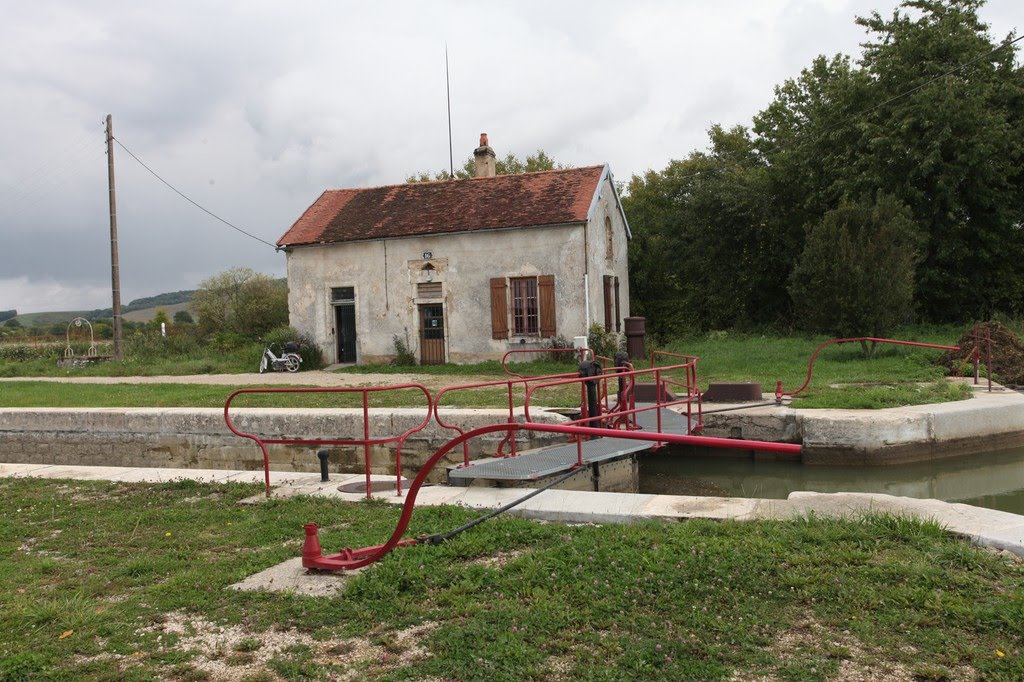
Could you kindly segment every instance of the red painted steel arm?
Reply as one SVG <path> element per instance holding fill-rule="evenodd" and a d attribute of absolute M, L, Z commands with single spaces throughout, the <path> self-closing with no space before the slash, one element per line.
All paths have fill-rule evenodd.
<path fill-rule="evenodd" d="M 833 339 L 820 344 L 813 352 L 810 359 L 806 378 L 804 383 L 798 390 L 786 392 L 782 391 L 782 381 L 777 382 L 776 391 L 776 399 L 780 401 L 783 396 L 795 396 L 807 388 L 811 380 L 814 363 L 820 351 L 829 345 L 850 342 L 870 341 L 874 343 L 880 343 L 947 350 L 959 350 L 958 346 L 952 346 L 872 337 L 854 337 L 850 338 Z"/>

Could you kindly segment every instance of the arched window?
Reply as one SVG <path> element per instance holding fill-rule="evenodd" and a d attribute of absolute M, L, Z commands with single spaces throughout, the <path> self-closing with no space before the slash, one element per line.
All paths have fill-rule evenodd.
<path fill-rule="evenodd" d="M 610 216 L 605 216 L 605 240 L 606 252 L 605 254 L 606 260 L 609 264 L 613 262 L 614 258 L 614 238 L 612 221 Z"/>

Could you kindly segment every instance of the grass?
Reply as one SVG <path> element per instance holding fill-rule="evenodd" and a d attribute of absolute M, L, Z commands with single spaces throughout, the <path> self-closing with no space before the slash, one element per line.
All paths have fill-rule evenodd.
<path fill-rule="evenodd" d="M 856 343 L 826 348 L 817 359 L 811 384 L 792 405 L 801 408 L 847 408 L 870 409 L 964 399 L 970 396 L 969 389 L 944 382 L 944 369 L 933 363 L 941 351 L 881 345 L 867 357 Z M 673 341 L 666 350 L 700 357 L 698 372 L 703 391 L 713 381 L 757 381 L 765 392 L 772 393 L 778 379 L 789 392 L 804 383 L 811 351 L 826 337 L 797 337 L 716 332 Z M 205 387 L 170 384 L 162 386 L 97 386 L 24 383 L 1 392 L 0 407 L 31 406 L 79 407 L 84 406 L 179 406 L 218 407 L 235 387 Z M 108 363 L 84 369 L 58 370 L 50 359 L 20 362 L 0 361 L 0 376 L 131 376 L 251 372 L 256 349 L 217 353 L 198 348 L 194 356 L 148 362 L 134 357 L 122 364 Z M 476 364 L 403 367 L 387 365 L 362 365 L 336 370 L 340 373 L 367 373 L 424 377 L 467 377 L 466 382 L 507 378 L 497 361 Z M 499 387 L 454 393 L 445 398 L 444 406 L 501 407 L 507 405 L 507 391 Z M 954 343 L 959 329 L 952 327 L 907 327 L 892 335 L 901 339 L 946 344 Z M 246 404 L 306 407 L 359 406 L 358 397 L 302 398 L 298 399 L 264 398 Z M 576 363 L 534 362 L 510 364 L 514 370 L 528 376 L 573 372 Z M 555 407 L 572 407 L 578 402 L 575 390 L 567 388 L 537 393 L 534 401 Z M 376 407 L 418 406 L 419 396 L 395 392 L 375 397 Z M 302 373 L 295 376 L 296 383 L 301 385 Z M 673 363 L 672 359 L 662 359 L 659 364 Z"/>
<path fill-rule="evenodd" d="M 225 586 L 300 553 L 302 522 L 318 521 L 325 548 L 378 544 L 391 531 L 399 510 L 379 503 L 348 503 L 300 497 L 241 507 L 237 500 L 259 492 L 258 486 L 170 483 L 159 485 L 7 479 L 0 481 L 0 595 L 0 680 L 35 679 L 292 679 L 614 680 L 767 678 L 823 680 L 839 673 L 909 677 L 1019 679 L 1024 676 L 1023 567 L 949 536 L 933 523 L 877 514 L 854 520 L 805 519 L 743 523 L 689 522 L 570 527 L 499 517 L 443 545 L 403 548 L 348 581 L 344 594 L 317 597 L 228 591 Z M 409 535 L 449 530 L 474 516 L 468 509 L 418 509 Z"/>

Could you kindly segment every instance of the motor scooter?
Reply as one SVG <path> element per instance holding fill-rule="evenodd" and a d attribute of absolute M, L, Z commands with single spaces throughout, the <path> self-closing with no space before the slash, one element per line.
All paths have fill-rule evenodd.
<path fill-rule="evenodd" d="M 268 344 L 264 349 L 259 368 L 261 374 L 265 372 L 268 368 L 274 371 L 280 371 L 297 372 L 300 368 L 302 359 L 298 352 L 301 346 L 300 342 L 288 342 L 284 344 L 284 351 L 281 356 L 274 355 L 273 348 L 277 345 L 273 343 Z"/>

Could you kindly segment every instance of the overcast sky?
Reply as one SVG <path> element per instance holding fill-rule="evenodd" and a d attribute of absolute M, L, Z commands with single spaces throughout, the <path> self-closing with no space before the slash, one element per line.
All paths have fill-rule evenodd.
<path fill-rule="evenodd" d="M 162 177 L 208 210 L 273 244 L 325 189 L 400 183 L 412 172 L 448 168 L 444 49 L 447 41 L 450 62 L 452 121 L 456 166 L 469 156 L 484 131 L 499 156 L 511 151 L 521 158 L 541 148 L 559 162 L 579 166 L 608 162 L 618 181 L 705 147 L 710 124 L 744 124 L 772 98 L 773 86 L 799 73 L 817 54 L 857 54 L 866 34 L 852 20 L 873 10 L 891 14 L 895 0 L 767 0 L 468 2 L 110 2 L 2 0 L 0 92 L 4 124 L 0 129 L 0 306 L 25 312 L 98 308 L 111 306 L 108 197 L 103 118 L 112 113 L 115 137 Z M 163 185 L 119 147 L 115 149 L 122 301 L 196 286 L 205 278 L 236 265 L 283 277 L 286 256 L 215 221 Z M 1022 0 L 992 0 L 980 13 L 997 41 L 1024 24 Z"/>

